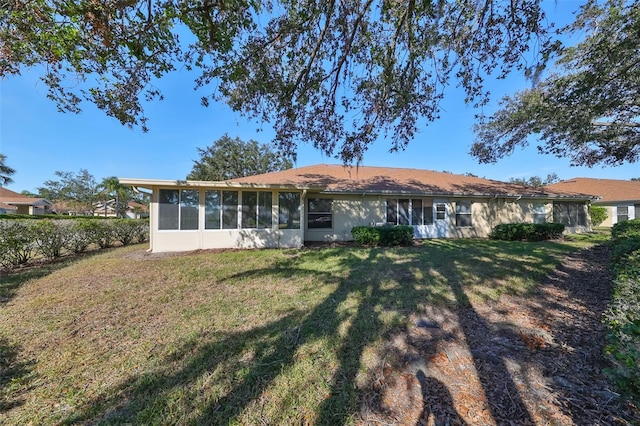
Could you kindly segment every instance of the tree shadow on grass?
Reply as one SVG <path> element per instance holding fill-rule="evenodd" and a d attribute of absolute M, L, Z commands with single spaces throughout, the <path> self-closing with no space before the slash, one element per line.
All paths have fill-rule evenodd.
<path fill-rule="evenodd" d="M 22 395 L 26 390 L 30 381 L 31 363 L 19 359 L 21 348 L 4 337 L 0 335 L 0 414 L 8 411 L 24 403 L 24 399 Z"/>
<path fill-rule="evenodd" d="M 457 244 L 442 243 L 437 245 L 404 249 L 335 249 L 306 250 L 265 270 L 248 271 L 230 279 L 271 276 L 275 280 L 286 278 L 311 276 L 336 289 L 310 310 L 298 309 L 245 331 L 224 333 L 204 331 L 160 360 L 155 370 L 132 376 L 127 380 L 110 388 L 66 419 L 67 424 L 90 421 L 149 423 L 164 422 L 167 417 L 194 424 L 225 424 L 239 422 L 342 424 L 356 421 L 359 416 L 361 393 L 358 383 L 361 377 L 365 350 L 372 342 L 385 340 L 407 323 L 407 318 L 430 304 L 451 304 L 461 308 L 458 320 L 473 355 L 475 342 L 473 338 L 480 328 L 490 335 L 492 326 L 473 309 L 463 277 L 472 275 L 486 268 L 502 268 L 512 275 L 534 274 L 547 263 L 549 254 L 543 250 L 536 254 L 532 250 L 527 264 L 517 264 L 492 244 L 469 243 L 466 252 Z M 271 390 L 279 380 L 295 380 L 290 372 L 299 365 L 298 351 L 321 342 L 328 351 L 315 353 L 319 365 L 328 365 L 327 358 L 335 357 L 335 365 L 327 370 L 322 383 L 303 383 L 302 387 L 318 387 L 326 390 L 311 413 L 298 411 L 294 394 L 288 406 L 268 408 Z M 484 366 L 486 360 L 474 356 L 473 361 L 495 422 L 515 418 L 526 422 L 532 419 L 503 361 L 496 359 L 491 371 L 501 375 L 505 388 L 494 389 Z M 335 266 L 332 270 L 320 271 L 306 267 L 311 259 Z M 215 392 L 209 390 L 208 379 L 220 381 Z M 292 386 L 290 394 L 301 390 Z"/>

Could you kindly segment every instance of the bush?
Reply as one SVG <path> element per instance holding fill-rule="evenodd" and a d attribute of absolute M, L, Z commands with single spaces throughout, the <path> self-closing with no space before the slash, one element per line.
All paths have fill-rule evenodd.
<path fill-rule="evenodd" d="M 141 243 L 147 241 L 149 237 L 150 231 L 149 219 L 135 219 L 137 226 L 135 229 L 135 239 L 137 243 Z"/>
<path fill-rule="evenodd" d="M 9 267 L 26 263 L 34 256 L 34 241 L 33 228 L 31 223 L 27 221 L 10 221 L 0 220 L 0 264 L 5 267 Z"/>
<path fill-rule="evenodd" d="M 604 222 L 608 217 L 606 208 L 602 206 L 598 206 L 591 204 L 589 206 L 589 212 L 593 226 L 598 226 Z"/>
<path fill-rule="evenodd" d="M 93 241 L 93 235 L 91 232 L 92 222 L 88 219 L 81 219 L 72 221 L 69 227 L 69 237 L 66 243 L 66 248 L 76 254 L 83 253 Z"/>
<path fill-rule="evenodd" d="M 640 404 L 640 281 L 626 278 L 615 281 L 614 299 L 604 315 L 604 321 L 609 330 L 608 341 L 605 351 L 614 366 L 606 371 L 622 391 L 636 401 L 636 404 Z M 640 271 L 640 265 L 636 266 Z"/>
<path fill-rule="evenodd" d="M 66 245 L 70 235 L 68 221 L 62 221 L 42 220 L 32 224 L 32 231 L 37 252 L 46 258 L 51 259 L 60 257 L 63 249 Z"/>
<path fill-rule="evenodd" d="M 531 223 L 512 223 L 510 224 L 500 224 L 495 226 L 488 237 L 495 240 L 518 241 L 526 240 L 529 241 L 538 241 L 561 238 L 565 228 L 564 224 L 550 223 L 535 224 Z"/>
<path fill-rule="evenodd" d="M 90 238 L 91 242 L 97 245 L 102 249 L 109 248 L 113 246 L 116 240 L 116 237 L 114 231 L 113 221 L 109 220 L 89 220 L 86 230 Z"/>
<path fill-rule="evenodd" d="M 605 351 L 614 367 L 606 370 L 622 392 L 640 407 L 640 220 L 636 219 L 619 223 L 613 226 L 611 244 L 613 267 L 615 278 L 613 299 L 602 320 L 608 328 L 608 343 Z"/>
<path fill-rule="evenodd" d="M 384 226 L 380 227 L 364 226 L 358 226 L 353 228 L 351 232 L 354 239 L 358 244 L 366 246 L 388 246 L 411 245 L 413 241 L 413 227 L 406 225 L 399 225 L 397 226 Z"/>
<path fill-rule="evenodd" d="M 617 240 L 630 238 L 635 239 L 640 239 L 640 219 L 634 219 L 616 223 L 612 228 L 611 235 L 613 240 Z"/>
<path fill-rule="evenodd" d="M 115 240 L 120 241 L 122 245 L 128 245 L 134 241 L 138 238 L 138 231 L 139 225 L 136 220 L 132 219 L 117 219 L 112 222 L 112 230 Z"/>
<path fill-rule="evenodd" d="M 351 229 L 351 233 L 354 238 L 355 242 L 360 245 L 367 246 L 378 246 L 380 242 L 380 233 L 378 229 L 374 227 L 368 226 L 357 226 Z"/>

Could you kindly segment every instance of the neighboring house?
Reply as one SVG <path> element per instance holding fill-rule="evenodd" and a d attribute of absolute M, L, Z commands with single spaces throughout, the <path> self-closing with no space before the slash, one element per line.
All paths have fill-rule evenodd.
<path fill-rule="evenodd" d="M 548 189 L 560 191 L 568 191 L 584 193 L 600 197 L 592 203 L 607 208 L 607 219 L 600 225 L 609 227 L 619 222 L 640 217 L 640 181 L 586 178 L 574 178 L 551 185 L 547 186 Z"/>
<path fill-rule="evenodd" d="M 43 198 L 37 198 L 31 197 L 0 187 L 0 213 L 7 213 L 31 215 L 39 215 L 52 213 L 52 208 L 53 204 L 49 201 Z"/>
<path fill-rule="evenodd" d="M 16 206 L 14 206 L 0 202 L 0 214 L 16 214 L 18 209 Z"/>
<path fill-rule="evenodd" d="M 149 217 L 148 210 L 148 206 L 134 201 L 130 201 L 126 204 L 126 208 L 119 206 L 121 214 L 124 212 L 125 216 L 128 218 L 136 219 Z M 99 202 L 94 205 L 93 216 L 116 217 L 116 199 L 111 199 L 105 202 Z"/>
<path fill-rule="evenodd" d="M 361 225 L 403 224 L 413 226 L 415 239 L 433 238 L 487 237 L 496 224 L 518 222 L 561 222 L 566 224 L 568 232 L 590 231 L 588 204 L 593 198 L 587 195 L 541 188 L 526 188 L 516 184 L 426 170 L 376 167 L 346 167 L 339 165 L 317 165 L 218 182 L 134 179 L 120 179 L 120 183 L 152 190 L 150 210 L 151 226 L 151 250 L 157 252 L 218 248 L 301 247 L 305 241 L 352 241 L 351 228 Z"/>
<path fill-rule="evenodd" d="M 149 216 L 149 207 L 146 205 L 138 202 L 132 201 L 128 201 L 126 215 L 129 218 L 135 219 L 148 218 Z"/>

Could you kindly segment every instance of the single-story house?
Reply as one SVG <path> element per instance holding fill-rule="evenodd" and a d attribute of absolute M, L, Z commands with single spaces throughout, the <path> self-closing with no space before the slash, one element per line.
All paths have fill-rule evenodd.
<path fill-rule="evenodd" d="M 14 206 L 0 202 L 0 214 L 16 214 L 18 209 L 16 206 Z"/>
<path fill-rule="evenodd" d="M 578 192 L 600 197 L 592 203 L 607 208 L 607 219 L 600 225 L 610 227 L 619 222 L 640 217 L 640 181 L 607 179 L 585 178 L 579 177 L 559 182 L 548 186 L 547 189 L 562 191 Z"/>
<path fill-rule="evenodd" d="M 0 187 L 0 213 L 9 213 L 31 215 L 39 215 L 52 213 L 53 204 L 49 201 L 43 198 L 39 198 L 31 197 Z"/>
<path fill-rule="evenodd" d="M 129 200 L 124 208 L 121 204 L 119 207 L 121 216 L 123 213 L 127 218 L 136 219 L 144 218 L 148 217 L 148 207 L 141 203 Z M 110 199 L 105 202 L 101 201 L 93 205 L 93 216 L 112 217 L 116 217 L 116 199 Z"/>
<path fill-rule="evenodd" d="M 352 241 L 351 228 L 362 225 L 403 224 L 413 226 L 415 239 L 471 237 L 486 238 L 496 224 L 518 222 L 560 222 L 566 224 L 569 232 L 590 231 L 588 204 L 593 198 L 588 195 L 538 188 L 528 188 L 515 184 L 442 172 L 400 168 L 330 165 L 321 164 L 217 182 L 208 181 L 158 180 L 121 178 L 119 183 L 152 190 L 150 209 L 151 251 L 158 252 L 217 248 L 300 247 L 307 241 Z"/>

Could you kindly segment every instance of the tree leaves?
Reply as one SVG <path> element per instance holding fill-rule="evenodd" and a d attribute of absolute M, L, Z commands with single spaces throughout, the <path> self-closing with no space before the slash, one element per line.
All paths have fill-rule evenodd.
<path fill-rule="evenodd" d="M 252 140 L 245 142 L 238 138 L 232 139 L 226 134 L 205 149 L 198 148 L 201 159 L 194 162 L 193 170 L 186 178 L 190 180 L 219 181 L 289 169 L 292 167 L 292 162 L 286 155 L 272 151 L 269 146 Z"/>
<path fill-rule="evenodd" d="M 640 83 L 640 58 L 638 54 L 640 35 L 640 4 L 619 0 L 611 0 L 602 5 L 591 1 L 583 7 L 577 20 L 569 29 L 574 32 L 585 30 L 590 31 L 583 41 L 573 47 L 565 47 L 560 51 L 557 63 L 561 68 L 533 88 L 504 99 L 499 110 L 476 126 L 477 139 L 470 152 L 484 163 L 492 163 L 512 153 L 516 147 L 528 145 L 530 135 L 538 135 L 540 152 L 571 159 L 572 165 L 594 166 L 600 164 L 613 165 L 637 161 L 640 157 L 640 93 L 637 88 Z"/>
<path fill-rule="evenodd" d="M 206 106 L 211 99 L 226 101 L 234 110 L 274 125 L 276 149 L 294 158 L 299 143 L 310 143 L 323 152 L 347 162 L 358 162 L 370 144 L 380 136 L 388 137 L 391 150 L 403 150 L 417 132 L 439 117 L 441 101 L 449 83 L 456 83 L 464 89 L 467 102 L 477 106 L 487 103 L 489 93 L 484 86 L 485 77 L 494 72 L 504 76 L 514 68 L 532 70 L 522 59 L 534 41 L 544 50 L 550 45 L 549 31 L 538 0 L 504 2 L 467 0 L 340 0 L 279 0 L 81 0 L 73 2 L 62 0 L 6 0 L 0 14 L 0 76 L 19 73 L 23 67 L 43 65 L 49 96 L 62 111 L 79 112 L 82 101 L 90 101 L 123 124 L 148 129 L 142 101 L 162 99 L 162 94 L 154 85 L 155 80 L 179 69 L 201 69 L 195 87 L 210 86 L 210 94 L 200 102 Z M 187 43 L 178 36 L 185 35 L 194 39 Z"/>

